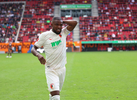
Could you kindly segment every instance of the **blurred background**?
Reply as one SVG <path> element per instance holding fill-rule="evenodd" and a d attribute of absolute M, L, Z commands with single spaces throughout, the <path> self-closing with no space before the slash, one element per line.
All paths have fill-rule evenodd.
<path fill-rule="evenodd" d="M 10 40 L 12 43 L 12 47 L 14 47 L 17 53 L 20 44 L 22 53 L 27 53 L 31 46 L 30 45 L 37 41 L 38 36 L 43 32 L 47 31 L 51 29 L 51 21 L 54 16 L 62 17 L 62 19 L 72 19 L 78 21 L 78 25 L 76 27 L 67 37 L 67 51 L 106 51 L 133 50 L 137 50 L 137 0 L 49 0 L 0 0 L 0 53 L 7 52 L 7 44 Z"/>

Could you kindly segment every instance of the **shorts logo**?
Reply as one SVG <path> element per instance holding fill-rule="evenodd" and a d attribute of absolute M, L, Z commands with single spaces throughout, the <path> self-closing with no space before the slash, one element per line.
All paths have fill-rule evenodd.
<path fill-rule="evenodd" d="M 52 89 L 54 88 L 54 84 L 52 82 L 50 85 L 51 90 Z"/>

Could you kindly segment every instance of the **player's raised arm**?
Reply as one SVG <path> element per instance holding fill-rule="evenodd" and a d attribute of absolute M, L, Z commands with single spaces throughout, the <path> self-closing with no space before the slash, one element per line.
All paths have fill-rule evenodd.
<path fill-rule="evenodd" d="M 32 54 L 37 57 L 38 57 L 38 61 L 39 60 L 41 64 L 45 65 L 46 61 L 44 57 L 40 54 L 37 52 L 38 47 L 34 45 L 31 50 Z"/>
<path fill-rule="evenodd" d="M 68 25 L 67 28 L 68 31 L 72 31 L 75 27 L 77 25 L 77 21 L 71 20 L 63 20 L 63 23 Z"/>

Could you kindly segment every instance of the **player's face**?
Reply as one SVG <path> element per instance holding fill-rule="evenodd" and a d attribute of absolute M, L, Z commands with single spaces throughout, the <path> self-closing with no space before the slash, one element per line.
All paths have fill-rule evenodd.
<path fill-rule="evenodd" d="M 55 34 L 60 34 L 62 29 L 63 21 L 61 20 L 54 20 L 51 25 L 52 25 L 52 28 L 53 32 L 57 33 Z"/>

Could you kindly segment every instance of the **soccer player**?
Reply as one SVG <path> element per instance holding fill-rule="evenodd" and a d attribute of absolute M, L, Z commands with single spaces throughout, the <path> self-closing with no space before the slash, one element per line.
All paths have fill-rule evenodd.
<path fill-rule="evenodd" d="M 54 17 L 52 20 L 51 24 L 52 28 L 50 31 L 44 32 L 39 36 L 39 40 L 34 44 L 34 46 L 31 51 L 33 55 L 37 57 L 41 64 L 45 65 L 45 72 L 47 81 L 48 89 L 50 93 L 49 96 L 50 96 L 50 100 L 60 100 L 60 92 L 64 82 L 66 70 L 65 66 L 66 62 L 66 38 L 69 33 L 74 29 L 77 24 L 77 21 L 71 20 L 63 20 L 59 17 Z M 41 54 L 40 55 L 37 51 L 38 48 L 42 47 L 43 45 L 45 52 L 46 56 L 46 60 Z M 68 25 L 64 28 L 62 28 L 63 24 L 67 24 Z"/>
<path fill-rule="evenodd" d="M 7 57 L 11 58 L 12 56 L 12 44 L 9 40 L 9 43 L 7 55 L 6 57 L 9 58 Z M 10 56 L 9 57 L 9 55 L 10 55 Z"/>

